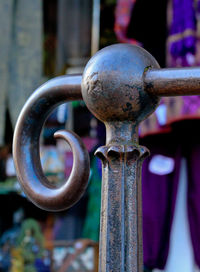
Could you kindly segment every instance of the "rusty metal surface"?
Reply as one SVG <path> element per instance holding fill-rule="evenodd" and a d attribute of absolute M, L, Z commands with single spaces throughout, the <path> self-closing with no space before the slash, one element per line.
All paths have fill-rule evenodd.
<path fill-rule="evenodd" d="M 56 138 L 61 138 L 68 142 L 72 149 L 74 161 L 71 175 L 68 180 L 63 182 L 58 188 L 53 187 L 45 176 L 41 167 L 39 151 L 39 139 L 42 128 L 46 119 L 51 111 L 57 106 L 62 103 L 69 101 L 82 99 L 80 85 L 82 76 L 77 75 L 75 76 L 69 76 L 59 77 L 49 81 L 36 90 L 25 105 L 20 115 L 15 129 L 13 145 L 13 153 L 16 170 L 18 178 L 26 195 L 38 206 L 44 209 L 54 211 L 62 210 L 71 206 L 79 200 L 86 188 L 89 175 L 89 155 L 80 138 L 72 132 L 66 131 L 58 131 L 55 135 Z"/>
<path fill-rule="evenodd" d="M 143 147 L 136 145 L 121 145 L 117 145 L 105 146 L 98 149 L 96 153 L 102 160 L 103 168 L 101 219 L 100 254 L 99 271 L 143 271 L 142 235 L 142 214 L 141 191 L 141 167 L 143 159 L 148 155 L 148 150 Z"/>
<path fill-rule="evenodd" d="M 156 61 L 150 54 L 140 47 L 124 44 L 117 44 L 100 50 L 88 63 L 82 76 L 66 77 L 56 79 L 39 88 L 32 96 L 23 109 L 16 127 L 14 139 L 14 158 L 18 176 L 25 191 L 34 203 L 48 210 L 59 210 L 72 205 L 80 198 L 86 186 L 89 173 L 89 165 L 88 154 L 78 136 L 65 131 L 57 132 L 55 137 L 61 137 L 70 143 L 74 156 L 74 163 L 72 173 L 68 181 L 58 188 L 52 188 L 43 173 L 39 161 L 39 136 L 45 120 L 50 110 L 64 101 L 75 100 L 83 98 L 88 108 L 97 118 L 105 123 L 106 129 L 106 145 L 97 150 L 96 155 L 101 157 L 103 168 L 101 216 L 99 272 L 143 272 L 142 241 L 142 215 L 141 192 L 141 165 L 148 152 L 146 148 L 139 145 L 138 140 L 138 124 L 155 110 L 162 96 L 185 95 L 195 95 L 200 94 L 200 68 L 170 69 L 161 69 Z"/>
<path fill-rule="evenodd" d="M 200 67 L 190 67 L 188 68 L 176 68 L 153 70 L 149 69 L 144 76 L 144 81 L 145 87 L 147 92 L 154 95 L 163 96 L 173 96 L 196 95 L 200 94 Z"/>
<path fill-rule="evenodd" d="M 96 117 L 104 122 L 106 126 L 106 146 L 99 148 L 96 153 L 101 158 L 103 166 L 101 221 L 99 271 L 108 272 L 122 272 L 126 271 L 131 272 L 143 272 L 142 242 L 142 215 L 141 192 L 141 165 L 144 158 L 149 152 L 138 144 L 138 124 L 145 118 L 155 109 L 159 102 L 159 98 L 154 95 L 150 95 L 145 91 L 143 81 L 143 72 L 150 67 L 159 68 L 159 66 L 153 57 L 142 48 L 121 44 L 112 46 L 108 47 L 100 51 L 91 59 L 84 70 L 82 84 L 82 92 L 83 98 L 88 108 Z"/>
<path fill-rule="evenodd" d="M 101 50 L 91 58 L 86 67 L 83 74 L 82 87 L 82 93 L 84 101 L 91 112 L 99 119 L 104 122 L 113 121 L 121 121 L 140 122 L 156 109 L 155 108 L 159 101 L 157 96 L 150 95 L 144 90 L 143 75 L 144 71 L 150 67 L 156 69 L 160 68 L 157 62 L 147 51 L 139 47 L 125 44 L 118 44 L 111 46 L 109 46 Z"/>

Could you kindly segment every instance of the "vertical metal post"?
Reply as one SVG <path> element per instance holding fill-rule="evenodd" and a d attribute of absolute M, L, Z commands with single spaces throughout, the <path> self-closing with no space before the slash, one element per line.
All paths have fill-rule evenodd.
<path fill-rule="evenodd" d="M 101 218 L 100 243 L 100 256 L 99 271 L 143 271 L 142 240 L 142 214 L 141 191 L 141 166 L 143 158 L 149 153 L 145 148 L 138 146 L 136 142 L 135 145 L 128 145 L 118 144 L 110 146 L 105 146 L 98 149 L 96 153 L 102 160 L 103 169 L 102 190 Z"/>
<path fill-rule="evenodd" d="M 151 66 L 157 68 L 159 67 L 156 61 L 147 52 L 144 56 L 144 52 L 141 48 L 124 45 L 116 45 L 102 50 L 91 59 L 87 65 L 83 74 L 82 87 L 83 98 L 87 106 L 94 115 L 105 123 L 106 127 L 106 146 L 100 147 L 96 153 L 102 159 L 103 170 L 102 193 L 101 219 L 100 242 L 100 254 L 99 271 L 106 272 L 117 271 L 122 272 L 126 271 L 131 272 L 143 272 L 142 240 L 142 214 L 141 191 L 141 165 L 143 160 L 148 153 L 145 147 L 139 146 L 138 139 L 138 125 L 156 106 L 159 100 L 156 96 L 150 96 L 144 92 L 142 79 L 145 68 Z"/>

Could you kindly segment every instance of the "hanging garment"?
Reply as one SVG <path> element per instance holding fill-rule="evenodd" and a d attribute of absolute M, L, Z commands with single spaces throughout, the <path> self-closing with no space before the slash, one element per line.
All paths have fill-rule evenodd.
<path fill-rule="evenodd" d="M 188 179 L 188 193 L 187 197 L 188 215 L 190 229 L 191 233 L 191 237 L 194 254 L 195 263 L 196 263 L 199 269 L 200 269 L 200 231 L 199 233 L 200 225 L 200 206 L 199 202 L 200 190 L 200 185 L 199 187 L 200 179 L 199 169 L 200 163 L 200 143 L 199 141 L 200 137 L 199 133 L 193 133 L 197 135 L 194 135 L 195 139 L 193 137 L 189 143 L 187 157 Z M 197 124 L 199 125 L 199 121 Z"/>
<path fill-rule="evenodd" d="M 142 143 L 150 149 L 151 155 L 144 161 L 142 169 L 142 188 L 143 210 L 143 247 L 144 265 L 149 269 L 164 269 L 167 260 L 169 249 L 169 241 L 175 206 L 180 171 L 181 153 L 181 149 L 174 140 L 172 135 L 162 134 L 164 135 L 156 135 L 152 137 L 147 137 Z M 169 169 L 169 165 L 165 161 L 170 159 L 173 160 L 174 164 L 173 168 Z M 165 174 L 167 170 L 169 174 Z"/>
<path fill-rule="evenodd" d="M 199 62 L 198 56 L 195 54 L 198 52 L 197 47 L 198 40 L 200 36 L 200 31 L 199 27 L 200 19 L 199 15 L 200 15 L 200 0 L 170 0 L 168 10 L 168 24 L 169 34 L 167 40 L 167 58 L 168 66 L 172 67 L 183 66 L 190 66 L 197 65 Z"/>
<path fill-rule="evenodd" d="M 115 15 L 115 25 L 114 27 L 116 35 L 119 41 L 122 42 L 137 44 L 138 43 L 143 44 L 146 49 L 152 51 L 145 46 L 145 37 L 152 37 L 151 41 L 149 41 L 149 46 L 154 43 L 154 39 L 158 44 L 160 37 L 158 33 L 161 24 L 161 33 L 165 33 L 165 28 L 163 25 L 167 26 L 167 44 L 168 66 L 190 66 L 199 63 L 199 48 L 197 48 L 197 43 L 199 43 L 200 33 L 200 0 L 174 0 L 164 1 L 156 0 L 150 3 L 146 0 L 118 0 L 117 3 Z M 154 31 L 153 27 L 149 32 L 149 24 L 151 27 L 154 20 L 158 26 Z M 158 8 L 162 16 L 161 18 L 157 12 Z M 129 31 L 130 26 L 134 22 L 133 27 Z M 135 16 L 137 18 L 137 22 L 133 21 Z M 134 9 L 137 9 L 137 14 L 134 13 Z M 143 27 L 143 33 L 140 31 L 142 27 Z M 138 29 L 139 31 L 135 33 L 135 29 Z M 142 21 L 144 23 L 144 27 L 142 25 Z M 168 7 L 165 6 L 168 2 Z M 155 33 L 157 34 L 157 39 L 155 34 Z M 148 29 L 148 31 L 144 29 Z"/>
<path fill-rule="evenodd" d="M 199 182 L 200 182 L 199 168 L 200 164 L 200 133 L 197 129 L 194 133 L 190 133 L 200 125 L 200 120 L 185 120 L 173 124 L 172 132 L 168 134 L 149 136 L 142 139 L 142 144 L 147 146 L 151 151 L 151 155 L 144 161 L 142 171 L 143 215 L 143 228 L 144 250 L 144 263 L 148 268 L 152 269 L 156 268 L 160 269 L 164 269 L 167 260 L 169 248 L 169 241 L 174 213 L 180 170 L 180 165 L 182 156 L 186 159 L 188 176 L 187 201 L 188 217 L 195 262 L 200 270 L 200 236 L 199 232 L 200 226 L 200 206 L 199 202 L 200 190 Z M 167 166 L 169 170 L 169 162 L 167 165 L 165 160 L 169 158 L 174 161 L 174 164 L 167 175 L 165 172 Z M 162 160 L 156 164 L 155 160 L 156 156 L 163 156 Z"/>
<path fill-rule="evenodd" d="M 118 0 L 116 8 L 115 32 L 117 37 L 119 41 L 125 43 L 129 43 L 138 45 L 140 44 L 137 40 L 133 39 L 127 37 L 127 32 L 131 17 L 131 14 L 136 0 Z"/>
<path fill-rule="evenodd" d="M 3 145 L 5 125 L 5 113 L 7 106 L 9 111 L 10 116 L 13 127 L 15 125 L 18 115 L 30 94 L 41 84 L 42 68 L 42 0 L 1 0 L 0 3 L 0 57 L 1 61 L 0 66 L 0 139 L 0 145 Z"/>
<path fill-rule="evenodd" d="M 154 56 L 162 67 L 167 65 L 169 67 L 191 66 L 200 65 L 200 0 L 176 0 L 164 1 L 156 0 L 152 2 L 145 0 L 118 0 L 116 9 L 115 28 L 116 35 L 120 42 L 130 42 L 132 38 L 138 41 L 142 46 Z M 140 136 L 143 137 L 150 134 L 170 132 L 172 123 L 178 120 L 200 118 L 200 96 L 166 97 L 162 99 L 161 106 L 156 110 L 155 114 L 153 114 L 140 125 Z M 125 35 L 125 39 L 120 38 Z"/>

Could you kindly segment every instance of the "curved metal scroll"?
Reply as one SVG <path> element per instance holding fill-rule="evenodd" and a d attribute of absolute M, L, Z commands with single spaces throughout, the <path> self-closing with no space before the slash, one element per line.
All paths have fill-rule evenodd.
<path fill-rule="evenodd" d="M 41 165 L 39 150 L 39 144 L 40 134 L 45 121 L 51 111 L 60 104 L 74 100 L 82 100 L 81 89 L 81 85 L 82 75 L 75 75 L 73 76 L 67 76 L 59 77 L 49 81 L 37 89 L 28 100 L 21 112 L 15 129 L 13 147 L 13 154 L 18 178 L 26 195 L 38 206 L 46 210 L 55 211 L 63 210 L 72 206 L 80 199 L 86 188 L 89 176 L 89 155 L 84 145 L 79 137 L 75 133 L 67 131 L 59 131 L 54 134 L 55 138 L 61 138 L 67 141 L 72 149 L 74 161 L 71 174 L 68 180 L 58 187 L 53 186 L 44 175 Z"/>

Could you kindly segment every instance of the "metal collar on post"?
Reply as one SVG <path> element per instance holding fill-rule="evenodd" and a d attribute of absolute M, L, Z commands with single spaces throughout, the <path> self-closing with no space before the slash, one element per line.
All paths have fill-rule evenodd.
<path fill-rule="evenodd" d="M 200 68 L 170 69 L 161 69 L 155 59 L 146 51 L 140 47 L 124 44 L 118 44 L 104 48 L 96 53 L 88 63 L 82 76 L 66 76 L 49 81 L 34 92 L 22 110 L 17 123 L 14 136 L 13 153 L 18 178 L 27 196 L 38 206 L 47 210 L 61 210 L 69 207 L 79 200 L 86 187 L 89 175 L 89 159 L 88 154 L 80 138 L 73 133 L 66 131 L 57 132 L 55 136 L 63 138 L 71 145 L 74 157 L 74 164 L 69 180 L 58 187 L 52 187 L 43 173 L 40 162 L 39 153 L 39 137 L 44 123 L 50 111 L 60 104 L 69 101 L 83 99 L 87 107 L 97 118 L 105 123 L 107 136 L 106 145 L 101 147 L 95 153 L 101 158 L 103 171 L 102 190 L 100 245 L 99 272 L 143 272 L 142 239 L 142 214 L 141 191 L 141 163 L 148 154 L 148 150 L 138 143 L 138 124 L 150 115 L 157 107 L 161 96 L 190 95 L 200 94 Z"/>

